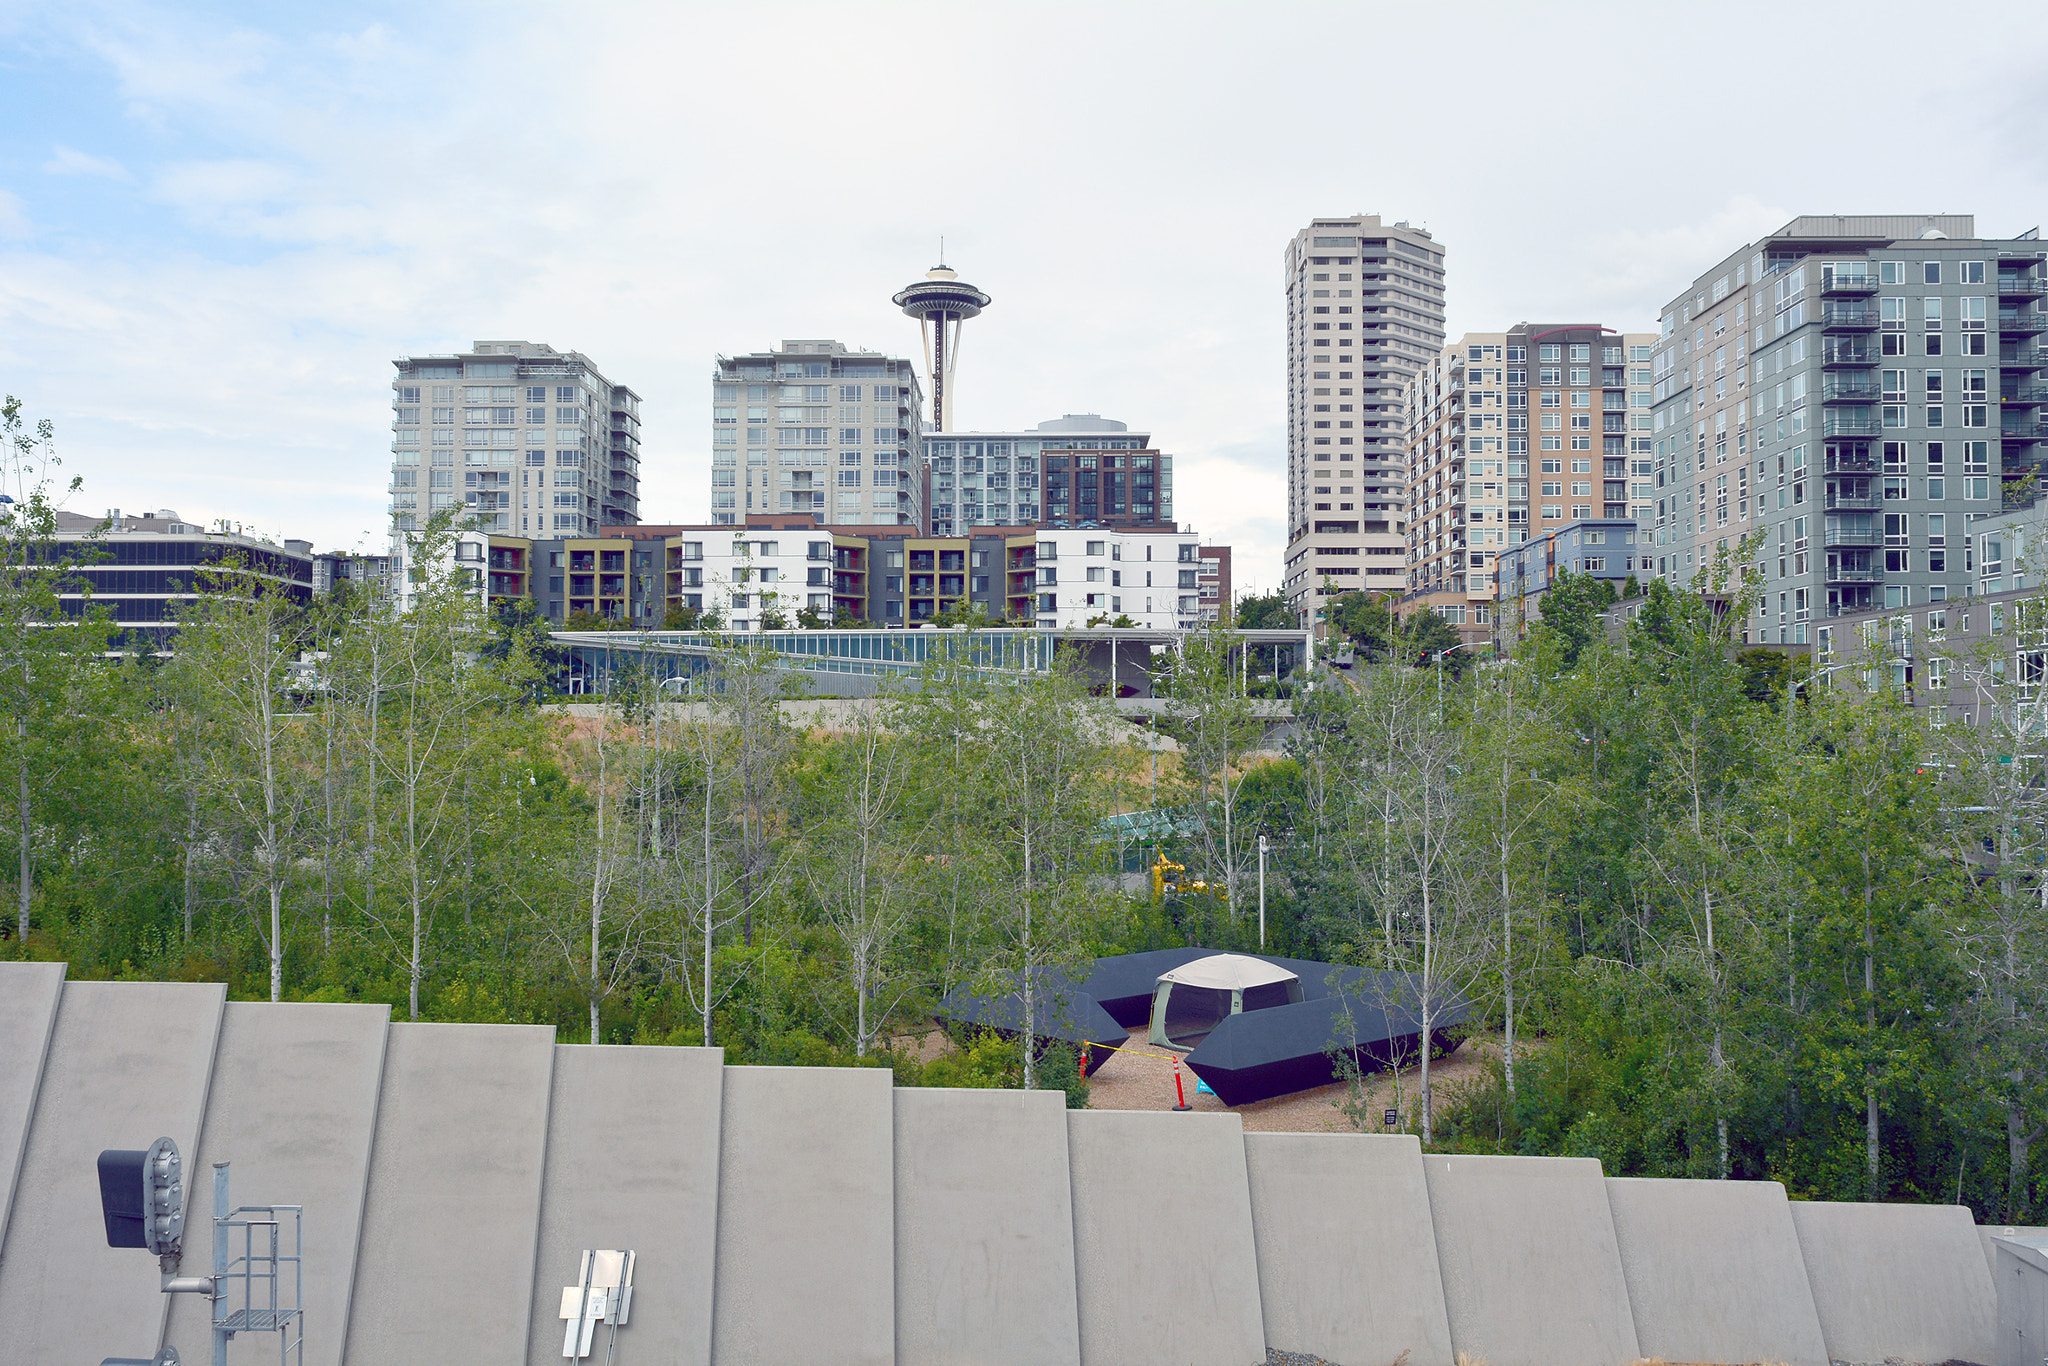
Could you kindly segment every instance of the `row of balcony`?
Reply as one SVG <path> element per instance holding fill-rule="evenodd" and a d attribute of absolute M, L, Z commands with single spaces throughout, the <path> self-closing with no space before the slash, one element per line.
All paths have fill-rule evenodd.
<path fill-rule="evenodd" d="M 1866 303 L 1823 302 L 1818 321 L 1825 330 L 1875 332 L 1880 326 L 1880 311 Z M 2036 309 L 2024 308 L 2015 310 L 2001 310 L 1997 321 L 2000 334 L 2019 336 L 2034 336 L 2048 329 L 2048 315 Z M 1824 364 L 1861 364 L 1865 361 L 1831 361 L 1824 358 Z"/>
<path fill-rule="evenodd" d="M 1823 271 L 1820 289 L 1824 296 L 1867 296 L 1876 294 L 1881 287 L 1879 277 L 1867 271 Z M 1996 281 L 1999 297 L 2038 297 L 2048 292 L 2048 281 L 2032 273 L 2000 272 Z"/>

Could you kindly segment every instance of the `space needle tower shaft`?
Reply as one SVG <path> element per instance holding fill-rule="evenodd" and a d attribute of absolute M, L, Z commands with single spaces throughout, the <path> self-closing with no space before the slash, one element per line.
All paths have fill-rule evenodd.
<path fill-rule="evenodd" d="M 991 301 L 990 296 L 959 280 L 956 272 L 941 263 L 927 272 L 925 278 L 894 295 L 892 300 L 905 314 L 918 320 L 931 357 L 933 427 L 940 432 L 952 431 L 951 410 L 947 402 L 955 387 L 953 380 L 958 355 L 961 324 L 978 315 Z"/>

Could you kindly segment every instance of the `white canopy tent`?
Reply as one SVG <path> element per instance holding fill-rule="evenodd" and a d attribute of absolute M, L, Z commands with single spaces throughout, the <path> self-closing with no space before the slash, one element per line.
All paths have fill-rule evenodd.
<path fill-rule="evenodd" d="M 1255 957 L 1226 953 L 1200 958 L 1160 975 L 1154 995 L 1148 1039 L 1151 1043 L 1183 1052 L 1194 1050 L 1223 1019 L 1234 1014 L 1298 1002 L 1304 998 L 1297 974 Z"/>

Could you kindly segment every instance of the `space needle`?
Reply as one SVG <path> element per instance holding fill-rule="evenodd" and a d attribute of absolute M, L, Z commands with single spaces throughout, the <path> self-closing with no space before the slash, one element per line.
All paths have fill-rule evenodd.
<path fill-rule="evenodd" d="M 933 427 L 941 433 L 952 430 L 946 400 L 957 361 L 960 327 L 965 320 L 976 317 L 991 301 L 990 296 L 959 280 L 957 273 L 941 263 L 927 272 L 924 279 L 895 294 L 892 299 L 906 315 L 918 319 L 931 355 Z"/>

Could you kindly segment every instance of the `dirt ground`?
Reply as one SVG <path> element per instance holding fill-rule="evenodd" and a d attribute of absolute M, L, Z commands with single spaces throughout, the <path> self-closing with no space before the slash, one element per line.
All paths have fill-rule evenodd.
<path fill-rule="evenodd" d="M 1130 1030 L 1130 1042 L 1090 1077 L 1090 1108 L 1171 1110 L 1175 1104 L 1174 1055 L 1147 1042 L 1145 1026 Z M 1352 1127 L 1339 1106 L 1345 1098 L 1345 1087 L 1338 1083 L 1235 1107 L 1226 1106 L 1212 1094 L 1198 1094 L 1195 1076 L 1183 1067 L 1180 1075 L 1189 1103 L 1198 1111 L 1235 1112 L 1241 1116 L 1245 1130 L 1257 1132 L 1344 1132 Z M 1432 1089 L 1471 1078 L 1482 1070 L 1489 1050 L 1484 1039 L 1465 1042 L 1454 1054 L 1431 1063 Z M 1370 1110 L 1375 1114 L 1394 1106 L 1395 1080 L 1387 1073 L 1369 1078 Z M 1400 1108 L 1405 1122 L 1412 1116 L 1419 1068 L 1410 1067 L 1399 1074 Z"/>
<path fill-rule="evenodd" d="M 1145 1025 L 1131 1029 L 1129 1043 L 1090 1077 L 1090 1108 L 1116 1110 L 1171 1110 L 1175 1104 L 1174 1055 L 1147 1042 Z M 1246 1130 L 1268 1132 L 1345 1132 L 1351 1126 L 1340 1108 L 1346 1089 L 1339 1083 L 1236 1107 Z M 1431 1063 L 1432 1089 L 1470 1081 L 1499 1050 L 1492 1040 L 1482 1037 L 1468 1040 L 1454 1054 Z M 1410 1066 L 1399 1073 L 1399 1106 L 1404 1118 L 1403 1128 L 1412 1131 L 1418 1068 Z M 1180 1077 L 1188 1100 L 1196 1111 L 1231 1112 L 1215 1095 L 1198 1093 L 1195 1075 L 1183 1067 Z M 1394 1105 L 1395 1080 L 1387 1073 L 1369 1078 L 1370 1111 L 1377 1114 Z M 915 1040 L 903 1040 L 921 1061 L 929 1061 L 950 1047 L 943 1033 L 932 1031 Z M 1437 1089 L 1439 1106 L 1445 1093 Z M 1375 1123 L 1373 1132 L 1385 1132 Z"/>

